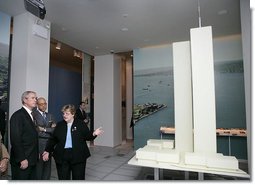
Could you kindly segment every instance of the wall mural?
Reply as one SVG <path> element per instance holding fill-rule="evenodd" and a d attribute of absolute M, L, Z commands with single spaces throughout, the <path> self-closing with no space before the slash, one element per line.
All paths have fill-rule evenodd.
<path fill-rule="evenodd" d="M 11 18 L 8 15 L 1 12 L 0 13 L 0 23 L 1 21 L 0 28 L 0 98 L 2 101 L 2 105 L 6 111 L 7 110 L 7 106 L 8 88 L 8 73 L 9 57 L 9 53 L 10 33 L 10 22 Z"/>
<path fill-rule="evenodd" d="M 6 121 L 4 120 L 7 116 L 8 106 L 8 91 L 9 83 L 8 74 L 9 58 L 9 54 L 10 34 L 10 29 L 11 17 L 4 13 L 0 12 L 0 92 L 1 108 L 0 106 L 1 111 L 5 112 L 5 118 L 1 118 L 1 126 L 0 124 L 1 129 L 1 133 L 7 133 L 6 125 Z M 4 137 L 4 143 L 7 144 L 7 134 L 4 134 L 3 139 Z"/>
<path fill-rule="evenodd" d="M 170 45 L 164 45 L 164 46 L 153 48 L 146 48 L 134 50 L 134 107 L 133 111 L 134 131 L 134 146 L 136 149 L 145 145 L 148 139 L 155 139 L 160 137 L 160 131 L 159 133 L 160 126 L 174 126 L 174 105 L 173 74 L 172 49 Z"/>
<path fill-rule="evenodd" d="M 174 127 L 174 101 L 173 66 L 172 45 L 162 46 L 138 49 L 134 50 L 134 106 L 133 110 L 134 130 L 134 145 L 135 149 L 143 147 L 148 139 L 154 139 L 167 138 L 174 139 L 174 134 L 161 134 L 160 127 Z M 245 101 L 244 82 L 242 51 L 241 39 L 240 34 L 228 37 L 213 39 L 214 55 L 215 85 L 216 107 L 216 127 L 227 129 L 235 128 L 246 129 Z M 226 155 L 233 155 L 240 159 L 247 159 L 247 142 L 246 137 L 241 137 L 217 136 L 217 151 Z"/>

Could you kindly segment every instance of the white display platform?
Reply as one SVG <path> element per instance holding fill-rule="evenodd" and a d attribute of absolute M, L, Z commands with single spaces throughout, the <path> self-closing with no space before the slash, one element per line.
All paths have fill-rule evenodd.
<path fill-rule="evenodd" d="M 161 140 L 157 139 L 150 139 L 148 140 L 147 141 L 147 145 L 150 146 L 156 146 L 160 148 L 158 149 L 166 148 L 173 149 L 174 147 L 174 140 L 164 139 L 159 139 Z"/>
<path fill-rule="evenodd" d="M 180 162 L 179 164 L 169 163 L 148 163 L 144 160 L 145 161 L 138 161 L 136 158 L 136 156 L 133 156 L 128 162 L 129 165 L 139 166 L 148 167 L 154 168 L 154 180 L 159 180 L 159 169 L 165 169 L 183 171 L 194 172 L 198 172 L 198 180 L 203 180 L 203 173 L 215 174 L 229 176 L 245 178 L 250 178 L 250 175 L 243 171 L 239 169 L 238 170 L 234 170 L 210 168 L 202 166 L 190 165 L 185 165 L 184 162 Z"/>
<path fill-rule="evenodd" d="M 136 158 L 137 158 L 139 162 L 150 163 L 160 163 L 158 162 L 165 163 L 179 163 L 180 161 L 180 153 L 176 151 L 171 148 L 169 148 L 169 146 L 171 147 L 172 146 L 168 144 L 172 142 L 168 142 L 162 141 L 164 142 L 158 142 L 161 140 L 153 140 L 148 140 L 149 145 L 144 146 L 143 148 L 139 148 L 136 152 Z M 167 143 L 164 145 L 167 146 L 166 148 L 162 147 L 163 143 Z M 157 144 L 159 143 L 160 145 Z"/>

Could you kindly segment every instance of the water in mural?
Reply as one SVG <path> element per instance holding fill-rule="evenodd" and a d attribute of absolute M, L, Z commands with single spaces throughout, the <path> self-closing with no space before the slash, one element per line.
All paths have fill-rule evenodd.
<path fill-rule="evenodd" d="M 135 130 L 134 134 L 136 139 L 134 144 L 136 149 L 145 145 L 148 139 L 156 138 L 160 138 L 160 133 L 159 131 L 161 126 L 174 126 L 174 112 L 173 83 L 173 79 L 172 68 L 167 69 L 163 69 L 147 70 L 136 71 L 134 77 L 134 93 L 135 97 L 134 101 L 135 107 L 139 105 L 143 106 L 150 105 L 149 107 L 156 104 L 156 108 L 149 112 L 149 116 L 144 116 L 144 118 L 136 120 L 136 110 L 134 107 L 134 114 L 133 114 L 135 122 Z"/>

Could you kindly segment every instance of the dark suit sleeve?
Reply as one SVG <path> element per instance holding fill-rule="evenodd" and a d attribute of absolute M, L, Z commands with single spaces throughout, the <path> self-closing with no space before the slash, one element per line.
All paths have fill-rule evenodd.
<path fill-rule="evenodd" d="M 83 123 L 82 124 L 84 128 L 85 138 L 85 140 L 90 141 L 94 140 L 97 136 L 93 136 L 93 131 L 90 131 L 87 125 Z"/>
<path fill-rule="evenodd" d="M 22 115 L 15 114 L 15 115 L 11 117 L 10 124 L 10 136 L 12 148 L 13 149 L 12 152 L 14 152 L 15 157 L 15 161 L 18 162 L 19 162 L 26 159 L 25 153 L 22 142 L 22 135 L 23 125 L 20 120 L 25 119 L 20 116 Z"/>
<path fill-rule="evenodd" d="M 48 139 L 47 144 L 45 150 L 46 151 L 50 153 L 51 153 L 55 150 L 54 149 L 55 146 L 58 142 L 56 135 L 57 132 L 59 128 L 58 127 L 57 125 L 51 137 Z"/>
<path fill-rule="evenodd" d="M 51 134 L 52 135 L 55 129 L 55 127 L 50 127 L 53 125 L 51 124 L 56 124 L 55 119 L 52 114 L 48 113 L 47 116 L 47 117 L 51 118 L 49 120 L 53 122 L 49 125 L 49 123 L 46 128 L 45 128 L 47 133 Z"/>

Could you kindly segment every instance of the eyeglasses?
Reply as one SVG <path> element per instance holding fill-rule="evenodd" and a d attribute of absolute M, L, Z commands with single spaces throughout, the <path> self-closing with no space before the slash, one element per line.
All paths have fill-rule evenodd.
<path fill-rule="evenodd" d="M 47 105 L 47 103 L 39 103 L 38 105 L 40 106 L 45 105 Z"/>

